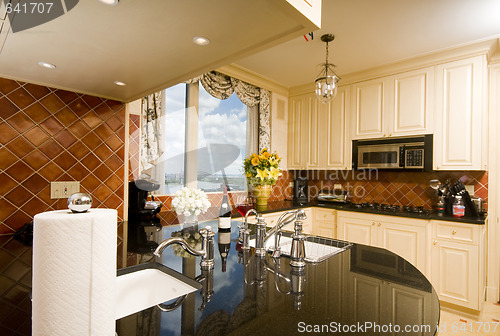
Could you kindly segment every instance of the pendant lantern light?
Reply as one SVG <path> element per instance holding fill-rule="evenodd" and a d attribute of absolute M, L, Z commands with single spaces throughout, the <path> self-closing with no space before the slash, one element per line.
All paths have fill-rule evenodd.
<path fill-rule="evenodd" d="M 322 69 L 315 82 L 315 92 L 318 99 L 324 103 L 328 103 L 330 101 L 335 97 L 337 90 L 337 84 L 340 78 L 336 74 L 333 69 L 335 65 L 328 62 L 328 43 L 334 40 L 335 36 L 332 34 L 325 34 L 321 36 L 321 40 L 326 43 L 326 60 L 324 64 L 322 64 Z"/>

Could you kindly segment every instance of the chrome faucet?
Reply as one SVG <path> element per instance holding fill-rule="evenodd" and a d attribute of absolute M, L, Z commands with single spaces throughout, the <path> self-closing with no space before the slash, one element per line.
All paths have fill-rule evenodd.
<path fill-rule="evenodd" d="M 248 250 L 250 249 L 249 240 L 250 235 L 250 231 L 248 228 L 248 216 L 253 213 L 256 215 L 256 216 L 258 220 L 259 215 L 256 210 L 252 209 L 249 209 L 245 215 L 245 219 L 243 224 L 240 226 L 239 237 L 239 241 L 242 245 L 242 249 L 244 250 Z"/>
<path fill-rule="evenodd" d="M 257 214 L 256 219 L 257 219 L 257 223 L 255 225 L 256 229 L 255 246 L 255 255 L 259 257 L 264 257 L 266 254 L 266 250 L 264 246 L 266 234 L 266 225 L 265 221 L 263 217 Z"/>
<path fill-rule="evenodd" d="M 293 250 L 294 240 L 295 242 L 294 236 L 298 236 L 295 238 L 300 238 L 300 235 L 302 235 L 302 221 L 307 218 L 303 209 L 299 209 L 295 210 L 288 211 L 282 214 L 279 218 L 275 226 L 269 231 L 264 240 L 264 245 L 270 237 L 274 235 L 274 240 L 273 257 L 278 258 L 281 254 L 281 250 L 279 245 L 281 236 L 282 234 L 281 229 L 285 226 L 295 221 L 295 228 L 296 234 L 292 235 L 292 252 Z M 299 231 L 296 230 L 299 229 Z"/>
<path fill-rule="evenodd" d="M 214 269 L 214 235 L 215 235 L 210 226 L 207 226 L 199 231 L 202 238 L 202 250 L 196 250 L 191 247 L 185 240 L 179 237 L 174 237 L 167 239 L 160 243 L 156 249 L 153 254 L 159 258 L 165 248 L 173 244 L 178 244 L 186 251 L 191 254 L 195 256 L 202 256 L 201 260 L 200 265 L 202 269 Z"/>
<path fill-rule="evenodd" d="M 302 231 L 302 226 L 303 220 L 308 219 L 305 213 L 302 209 L 297 210 L 295 223 L 294 228 L 294 233 L 292 236 L 292 242 L 290 256 L 291 260 L 290 264 L 292 268 L 296 268 L 303 269 L 306 264 L 304 260 L 305 258 L 305 237 Z"/>

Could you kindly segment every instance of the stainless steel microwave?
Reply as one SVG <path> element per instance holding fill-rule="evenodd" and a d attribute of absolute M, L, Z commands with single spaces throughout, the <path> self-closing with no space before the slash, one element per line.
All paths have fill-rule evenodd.
<path fill-rule="evenodd" d="M 433 140 L 432 135 L 425 135 L 425 136 L 410 138 L 402 138 L 371 140 L 353 140 L 353 169 L 403 169 L 427 171 L 432 171 L 432 158 Z"/>

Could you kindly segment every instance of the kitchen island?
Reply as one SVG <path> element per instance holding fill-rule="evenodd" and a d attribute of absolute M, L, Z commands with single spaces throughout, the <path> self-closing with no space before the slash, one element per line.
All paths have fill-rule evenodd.
<path fill-rule="evenodd" d="M 227 258 L 224 268 L 220 252 L 228 249 L 226 238 L 217 232 L 217 221 L 212 221 L 185 228 L 181 225 L 149 229 L 147 238 L 130 236 L 128 241 L 135 240 L 129 260 L 133 259 L 139 262 L 154 261 L 151 251 L 156 243 L 173 236 L 181 236 L 196 245 L 198 241 L 197 231 L 208 224 L 216 230 L 215 243 L 215 268 L 211 274 L 202 273 L 199 266 L 200 258 L 191 257 L 179 249 L 167 248 L 158 262 L 192 278 L 205 276 L 202 289 L 188 295 L 185 300 L 178 308 L 171 311 L 163 311 L 155 306 L 116 321 L 118 336 L 135 335 L 282 335 L 298 334 L 367 335 L 434 335 L 439 321 L 439 303 L 437 295 L 430 283 L 416 268 L 402 258 L 384 249 L 357 244 L 343 252 L 317 264 L 308 263 L 303 273 L 292 272 L 288 257 L 281 257 L 277 263 L 269 255 L 262 259 L 253 255 L 253 249 L 247 252 L 242 251 L 237 243 L 239 222 L 233 221 Z M 173 309 L 168 304 L 163 305 L 163 310 Z"/>

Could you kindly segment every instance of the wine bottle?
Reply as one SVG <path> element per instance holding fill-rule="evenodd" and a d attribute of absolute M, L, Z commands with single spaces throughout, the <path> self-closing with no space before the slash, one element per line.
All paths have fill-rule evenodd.
<path fill-rule="evenodd" d="M 221 205 L 219 210 L 218 227 L 221 229 L 230 229 L 231 227 L 231 207 L 229 201 L 227 189 L 227 186 L 223 185 L 223 196 Z"/>
<path fill-rule="evenodd" d="M 219 229 L 218 234 L 218 247 L 221 258 L 222 264 L 222 272 L 226 272 L 226 267 L 228 254 L 230 250 L 231 237 L 231 233 L 230 229 Z"/>

